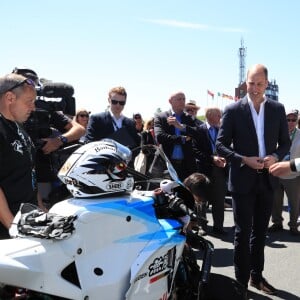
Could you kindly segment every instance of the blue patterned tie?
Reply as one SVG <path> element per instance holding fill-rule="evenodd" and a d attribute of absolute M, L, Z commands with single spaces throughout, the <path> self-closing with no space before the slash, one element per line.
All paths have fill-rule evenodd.
<path fill-rule="evenodd" d="M 212 125 L 209 129 L 209 132 L 211 144 L 213 153 L 215 153 L 216 149 L 215 145 L 216 141 L 216 130 Z"/>
<path fill-rule="evenodd" d="M 172 159 L 182 160 L 184 157 L 183 153 L 182 146 L 177 144 L 176 146 L 175 144 L 173 150 L 172 155 Z M 175 128 L 175 132 L 176 136 L 180 136 L 181 135 L 181 131 L 179 129 Z M 180 124 L 181 122 L 181 115 L 172 114 L 174 115 Z"/>

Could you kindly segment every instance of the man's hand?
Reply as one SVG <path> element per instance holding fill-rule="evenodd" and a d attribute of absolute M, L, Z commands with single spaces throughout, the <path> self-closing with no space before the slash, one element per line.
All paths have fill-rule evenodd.
<path fill-rule="evenodd" d="M 266 156 L 263 160 L 264 162 L 264 168 L 268 168 L 272 165 L 278 161 L 278 160 L 275 156 L 271 155 Z"/>
<path fill-rule="evenodd" d="M 254 156 L 252 157 L 248 157 L 244 156 L 242 160 L 242 162 L 251 168 L 254 169 L 258 170 L 259 169 L 263 169 L 265 167 L 264 164 L 264 160 L 262 158 Z"/>
<path fill-rule="evenodd" d="M 171 125 L 180 130 L 184 130 L 185 128 L 185 126 L 179 122 L 176 118 L 177 117 L 171 116 L 170 115 L 167 119 L 167 123 L 170 125 Z"/>
<path fill-rule="evenodd" d="M 291 173 L 290 162 L 288 161 L 282 161 L 284 162 L 279 162 L 275 163 L 269 167 L 269 172 L 274 176 L 283 176 L 287 175 Z"/>
<path fill-rule="evenodd" d="M 224 168 L 226 165 L 226 159 L 222 157 L 218 156 L 213 156 L 213 161 L 214 165 L 218 166 L 216 167 Z"/>
<path fill-rule="evenodd" d="M 61 140 L 56 137 L 54 138 L 45 138 L 41 140 L 46 141 L 46 143 L 43 147 L 42 150 L 44 154 L 50 154 L 50 153 L 55 151 L 63 144 Z"/>

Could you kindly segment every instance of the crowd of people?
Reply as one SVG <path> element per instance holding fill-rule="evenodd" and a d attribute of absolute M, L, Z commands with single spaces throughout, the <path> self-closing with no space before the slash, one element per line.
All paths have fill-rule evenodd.
<path fill-rule="evenodd" d="M 153 153 L 146 151 L 146 145 L 160 145 L 175 169 L 179 178 L 194 195 L 196 205 L 203 221 L 201 225 L 201 234 L 207 234 L 206 210 L 211 205 L 213 221 L 212 234 L 223 235 L 228 233 L 223 229 L 225 197 L 229 192 L 232 200 L 234 227 L 234 267 L 236 279 L 244 289 L 246 298 L 248 284 L 268 294 L 276 294 L 276 289 L 263 277 L 264 261 L 264 248 L 267 231 L 273 232 L 283 229 L 282 213 L 284 192 L 287 196 L 290 216 L 289 225 L 291 234 L 298 235 L 298 220 L 300 208 L 300 175 L 299 171 L 300 141 L 299 114 L 297 110 L 287 111 L 281 103 L 266 98 L 265 91 L 268 85 L 268 70 L 264 65 L 256 64 L 248 70 L 246 82 L 247 86 L 247 95 L 242 99 L 226 107 L 224 113 L 217 107 L 206 107 L 205 120 L 198 120 L 197 113 L 200 108 L 194 100 L 186 101 L 185 93 L 181 91 L 171 94 L 168 100 L 171 109 L 156 114 L 148 120 L 144 120 L 141 113 L 136 112 L 130 117 L 124 116 L 123 111 L 127 101 L 127 93 L 125 87 L 114 87 L 108 91 L 108 109 L 102 112 L 91 112 L 84 108 L 77 109 L 75 116 L 67 116 L 56 111 L 51 118 L 51 124 L 56 129 L 51 136 L 43 139 L 43 145 L 37 150 L 22 125 L 35 109 L 35 79 L 25 74 L 10 74 L 0 78 L 0 239 L 9 238 L 9 229 L 20 204 L 24 201 L 39 204 L 42 209 L 46 209 L 43 204 L 57 178 L 49 163 L 41 163 L 50 158 L 49 154 L 72 142 L 86 143 L 106 138 L 112 138 L 130 148 L 133 154 L 132 167 L 141 147 L 146 155 L 146 169 L 148 169 L 154 157 Z M 268 228 L 270 218 L 274 224 Z M 197 189 L 205 185 L 205 194 L 202 188 Z"/>

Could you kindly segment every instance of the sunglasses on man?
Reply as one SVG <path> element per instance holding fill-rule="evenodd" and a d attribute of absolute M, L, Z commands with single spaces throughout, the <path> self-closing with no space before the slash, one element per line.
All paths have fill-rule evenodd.
<path fill-rule="evenodd" d="M 296 122 L 298 120 L 296 119 L 287 119 L 287 122 Z"/>
<path fill-rule="evenodd" d="M 186 108 L 186 112 L 197 112 L 197 109 L 192 108 L 188 108 L 187 110 Z"/>
<path fill-rule="evenodd" d="M 111 104 L 115 105 L 120 104 L 118 105 L 124 106 L 126 103 L 126 101 L 120 101 L 113 99 L 111 99 Z"/>
<path fill-rule="evenodd" d="M 35 82 L 31 79 L 28 78 L 24 79 L 24 80 L 20 82 L 15 84 L 15 85 L 10 88 L 5 92 L 4 93 L 11 91 L 25 84 L 35 87 Z"/>
<path fill-rule="evenodd" d="M 78 114 L 79 117 L 85 118 L 89 118 L 89 115 L 87 114 Z"/>

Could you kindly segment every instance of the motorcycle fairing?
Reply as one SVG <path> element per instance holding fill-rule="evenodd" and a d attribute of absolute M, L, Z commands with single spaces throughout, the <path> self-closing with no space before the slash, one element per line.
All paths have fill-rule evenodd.
<path fill-rule="evenodd" d="M 69 239 L 56 241 L 27 237 L 0 241 L 0 282 L 70 299 L 78 300 L 88 296 L 90 300 L 98 300 L 100 294 L 102 299 L 123 299 L 130 287 L 131 267 L 137 263 L 141 266 L 133 280 L 148 270 L 155 257 L 165 257 L 170 249 L 177 248 L 175 253 L 181 253 L 180 247 L 184 239 L 176 232 L 181 225 L 177 220 L 157 220 L 153 205 L 153 198 L 148 196 L 131 197 L 130 195 L 100 199 L 71 199 L 60 202 L 53 206 L 50 211 L 65 216 L 76 215 L 78 219 L 74 222 L 75 230 Z M 158 284 L 165 287 L 167 281 L 170 286 L 169 273 L 165 275 L 169 281 L 157 279 L 163 272 L 156 274 L 156 282 L 137 280 L 134 284 L 135 292 L 139 284 L 143 295 L 149 295 L 144 291 L 150 290 Z M 74 266 L 77 273 L 79 284 L 75 284 L 62 277 L 61 273 L 70 265 Z M 148 260 L 144 265 L 141 260 L 143 257 Z"/>
<path fill-rule="evenodd" d="M 130 287 L 126 294 L 126 299 L 134 300 L 147 299 L 151 300 L 160 298 L 164 292 L 169 296 L 181 255 L 185 242 L 185 237 L 176 230 L 167 229 L 168 233 L 166 239 L 161 240 L 154 237 L 139 255 L 131 268 L 131 272 Z M 159 236 L 159 232 L 156 234 Z"/>

